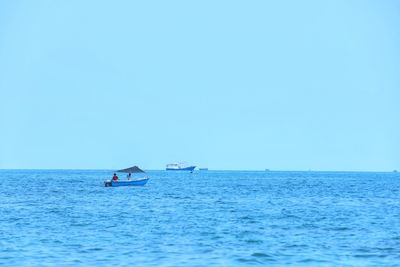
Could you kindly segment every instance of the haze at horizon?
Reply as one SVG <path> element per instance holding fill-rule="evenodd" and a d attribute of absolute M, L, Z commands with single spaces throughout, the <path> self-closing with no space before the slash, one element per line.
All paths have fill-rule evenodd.
<path fill-rule="evenodd" d="M 167 2 L 157 1 L 138 3 L 127 1 L 59 1 L 2 1 L 0 5 L 0 126 L 0 168 L 54 168 L 117 169 L 134 165 L 149 169 L 161 169 L 169 162 L 184 161 L 212 169 L 331 170 L 362 170 L 389 171 L 400 168 L 400 126 L 399 122 L 400 76 L 400 3 L 395 1 L 286 1 L 282 2 L 208 1 L 196 2 L 174 1 Z"/>

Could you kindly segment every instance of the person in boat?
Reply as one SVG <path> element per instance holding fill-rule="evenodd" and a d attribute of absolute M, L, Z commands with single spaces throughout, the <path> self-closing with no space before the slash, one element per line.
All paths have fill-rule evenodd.
<path fill-rule="evenodd" d="M 130 172 L 127 176 L 127 179 L 130 180 L 131 180 L 131 174 Z"/>
<path fill-rule="evenodd" d="M 115 172 L 112 178 L 112 181 L 116 181 L 114 182 L 118 181 L 118 177 Z"/>

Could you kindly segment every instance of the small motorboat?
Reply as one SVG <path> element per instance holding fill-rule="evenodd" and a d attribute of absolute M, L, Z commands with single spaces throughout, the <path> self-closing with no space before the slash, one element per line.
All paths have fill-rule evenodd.
<path fill-rule="evenodd" d="M 146 178 L 142 178 L 133 180 L 128 180 L 116 181 L 108 180 L 104 182 L 105 186 L 105 187 L 109 187 L 126 186 L 143 186 L 148 182 L 149 178 L 148 177 L 144 177 Z"/>
<path fill-rule="evenodd" d="M 134 166 L 129 168 L 116 171 L 116 172 L 123 173 L 128 173 L 127 180 L 122 180 L 118 179 L 117 181 L 113 180 L 108 180 L 104 181 L 104 182 L 105 187 L 109 187 L 128 186 L 143 186 L 148 182 L 149 178 L 147 176 L 139 178 L 135 178 L 131 179 L 132 178 L 131 174 L 134 173 L 146 173 L 138 167 Z"/>

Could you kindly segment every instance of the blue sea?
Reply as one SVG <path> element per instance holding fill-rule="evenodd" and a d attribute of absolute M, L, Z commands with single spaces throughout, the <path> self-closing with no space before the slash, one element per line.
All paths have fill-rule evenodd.
<path fill-rule="evenodd" d="M 110 178 L 112 171 L 52 170 L 1 170 L 0 179 L 0 265 L 9 266 L 252 266 L 400 266 L 400 173 L 338 172 L 281 172 L 219 171 L 196 171 L 192 173 L 153 171 L 147 172 L 151 178 L 145 187 L 104 187 L 103 181 Z"/>

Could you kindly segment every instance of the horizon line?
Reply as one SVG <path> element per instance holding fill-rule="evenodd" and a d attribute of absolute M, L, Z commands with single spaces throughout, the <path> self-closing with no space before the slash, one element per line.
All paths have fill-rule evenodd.
<path fill-rule="evenodd" d="M 316 170 L 311 169 L 305 170 L 292 170 L 288 169 L 284 170 L 280 169 L 226 169 L 212 169 L 202 170 L 196 169 L 193 171 L 200 171 L 204 172 L 211 171 L 222 171 L 253 172 L 360 172 L 383 173 L 396 173 L 398 169 L 388 170 L 322 170 L 314 169 Z M 33 170 L 54 171 L 58 170 L 73 171 L 110 171 L 114 172 L 117 171 L 113 169 L 83 168 L 0 168 L 0 171 L 26 170 L 27 171 Z M 165 169 L 143 169 L 149 171 L 166 171 Z M 167 171 L 169 172 L 175 172 L 173 171 Z"/>

